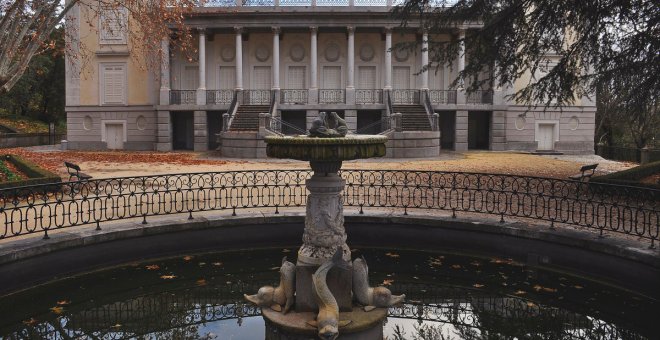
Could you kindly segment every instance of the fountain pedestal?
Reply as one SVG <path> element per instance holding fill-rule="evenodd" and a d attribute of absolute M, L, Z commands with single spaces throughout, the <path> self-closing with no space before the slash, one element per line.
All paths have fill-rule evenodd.
<path fill-rule="evenodd" d="M 386 136 L 358 136 L 318 138 L 305 136 L 293 137 L 266 137 L 268 157 L 296 159 L 310 162 L 314 175 L 305 182 L 309 193 L 306 206 L 305 228 L 295 267 L 295 309 L 282 314 L 271 303 L 282 304 L 287 291 L 293 284 L 293 264 L 283 262 L 280 284 L 277 288 L 263 286 L 259 294 L 245 298 L 262 306 L 262 314 L 266 321 L 266 339 L 309 339 L 316 336 L 326 339 L 379 339 L 383 338 L 383 323 L 387 314 L 388 301 L 401 301 L 388 296 L 370 297 L 373 292 L 392 294 L 385 288 L 373 289 L 368 287 L 366 263 L 356 260 L 355 265 L 351 262 L 351 252 L 346 243 L 347 238 L 344 226 L 343 203 L 342 192 L 346 182 L 337 174 L 344 160 L 385 156 Z M 362 305 L 374 305 L 364 309 L 353 304 L 353 298 L 362 297 Z M 288 290 L 289 296 L 293 296 L 293 292 Z"/>

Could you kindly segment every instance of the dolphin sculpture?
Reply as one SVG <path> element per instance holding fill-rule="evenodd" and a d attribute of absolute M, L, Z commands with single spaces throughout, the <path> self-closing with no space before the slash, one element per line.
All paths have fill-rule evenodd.
<path fill-rule="evenodd" d="M 278 287 L 266 286 L 262 287 L 258 290 L 257 294 L 251 295 L 244 294 L 245 299 L 250 302 L 261 307 L 268 307 L 276 311 L 281 311 L 285 314 L 290 310 L 294 302 L 295 276 L 295 265 L 288 261 L 286 257 L 283 257 L 280 269 L 280 282 Z"/>
<path fill-rule="evenodd" d="M 405 294 L 397 296 L 393 295 L 390 290 L 384 287 L 370 287 L 368 283 L 368 267 L 365 259 L 362 257 L 353 261 L 353 273 L 352 277 L 353 283 L 353 293 L 358 302 L 364 306 L 364 310 L 368 312 L 379 307 L 385 308 L 399 304 L 403 302 L 405 298 Z"/>
<path fill-rule="evenodd" d="M 334 266 L 338 266 L 343 268 L 347 268 L 346 262 L 342 260 L 342 248 L 339 247 L 332 258 L 323 263 L 312 276 L 313 287 L 319 309 L 316 320 L 306 322 L 310 325 L 317 328 L 319 338 L 325 340 L 335 340 L 339 335 L 339 327 L 343 327 L 351 322 L 350 320 L 339 320 L 339 308 L 336 300 L 329 289 L 326 280 L 328 271 Z"/>

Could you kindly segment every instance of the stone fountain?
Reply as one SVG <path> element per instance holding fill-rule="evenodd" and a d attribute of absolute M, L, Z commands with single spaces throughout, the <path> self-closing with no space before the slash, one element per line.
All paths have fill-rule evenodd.
<path fill-rule="evenodd" d="M 342 161 L 385 156 L 387 137 L 379 135 L 347 135 L 346 123 L 335 112 L 323 113 L 315 120 L 307 136 L 287 137 L 271 136 L 265 138 L 268 157 L 309 161 L 314 174 L 305 184 L 310 193 L 307 200 L 303 243 L 298 252 L 295 265 L 284 258 L 280 270 L 280 283 L 278 287 L 263 286 L 255 295 L 245 295 L 247 300 L 262 307 L 262 314 L 266 322 L 266 339 L 310 339 L 316 337 L 327 339 L 383 339 L 383 323 L 387 314 L 387 307 L 401 303 L 405 296 L 393 296 L 387 287 L 369 287 L 367 261 L 362 258 L 351 262 L 351 252 L 346 243 L 342 193 L 346 182 L 338 175 Z"/>

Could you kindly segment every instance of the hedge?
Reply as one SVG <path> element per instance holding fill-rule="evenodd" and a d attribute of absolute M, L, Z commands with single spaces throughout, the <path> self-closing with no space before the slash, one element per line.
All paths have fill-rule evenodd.
<path fill-rule="evenodd" d="M 638 181 L 644 178 L 659 173 L 660 173 L 660 161 L 656 161 L 648 164 L 642 165 L 629 169 L 605 175 L 594 177 L 592 177 L 591 182 L 595 182 L 609 184 L 627 185 L 632 186 L 656 189 L 660 189 L 660 184 L 644 183 Z"/>
<path fill-rule="evenodd" d="M 5 159 L 11 162 L 29 178 L 27 179 L 0 183 L 0 189 L 12 188 L 21 186 L 45 184 L 55 184 L 61 182 L 61 178 L 56 174 L 46 170 L 31 162 L 22 158 L 22 157 L 15 155 L 4 155 Z"/>

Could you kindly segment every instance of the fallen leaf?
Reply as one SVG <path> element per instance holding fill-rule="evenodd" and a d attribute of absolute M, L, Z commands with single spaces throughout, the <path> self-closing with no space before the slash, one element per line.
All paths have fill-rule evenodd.
<path fill-rule="evenodd" d="M 526 292 L 522 290 L 517 290 L 517 291 L 513 293 L 516 295 L 522 295 L 526 294 Z"/>
<path fill-rule="evenodd" d="M 71 304 L 70 303 L 70 301 L 68 300 L 60 300 L 62 301 L 57 301 L 57 305 L 62 306 Z"/>
<path fill-rule="evenodd" d="M 62 307 L 56 306 L 58 307 L 53 307 L 49 310 L 55 314 L 59 315 L 63 313 L 64 312 L 64 308 Z"/>
<path fill-rule="evenodd" d="M 38 321 L 36 319 L 32 318 L 28 319 L 30 320 L 25 320 L 21 322 L 24 324 L 30 326 L 32 326 L 38 323 Z"/>
<path fill-rule="evenodd" d="M 542 286 L 538 285 L 534 285 L 532 288 L 536 291 L 538 292 L 542 290 L 543 288 Z"/>
<path fill-rule="evenodd" d="M 485 286 L 482 284 L 476 283 L 472 285 L 474 286 L 473 287 L 477 288 L 481 288 Z"/>
<path fill-rule="evenodd" d="M 477 267 L 481 265 L 481 263 L 477 261 L 474 261 L 470 263 L 471 265 L 476 266 L 477 266 Z"/>
<path fill-rule="evenodd" d="M 155 265 L 147 265 L 145 268 L 148 270 L 156 270 L 160 269 L 159 265 L 153 264 Z"/>
<path fill-rule="evenodd" d="M 401 256 L 398 254 L 389 252 L 385 254 L 387 256 L 393 258 L 398 258 Z"/>
<path fill-rule="evenodd" d="M 173 279 L 177 277 L 174 275 L 163 275 L 159 277 L 162 279 Z"/>
<path fill-rule="evenodd" d="M 185 261 L 189 261 L 193 259 L 193 257 L 191 256 L 184 256 L 183 259 Z"/>
<path fill-rule="evenodd" d="M 456 269 L 460 269 L 461 267 L 460 265 L 456 264 L 454 265 L 452 265 L 451 268 Z"/>
<path fill-rule="evenodd" d="M 575 285 L 574 288 L 579 289 L 583 289 L 583 287 L 579 285 Z"/>
<path fill-rule="evenodd" d="M 279 267 L 275 266 L 277 267 L 272 267 L 268 269 L 270 270 L 278 270 L 281 268 Z"/>
<path fill-rule="evenodd" d="M 204 266 L 207 264 L 204 262 L 199 262 L 199 266 Z"/>
<path fill-rule="evenodd" d="M 207 285 L 207 281 L 204 279 L 200 279 L 196 281 L 196 285 L 199 286 L 203 286 Z"/>
<path fill-rule="evenodd" d="M 543 287 L 543 291 L 552 293 L 556 293 L 557 291 L 557 289 L 547 287 Z"/>
<path fill-rule="evenodd" d="M 288 249 L 282 249 L 283 254 L 284 253 L 287 253 L 292 252 Z"/>
<path fill-rule="evenodd" d="M 214 266 L 221 266 L 224 264 L 221 262 L 215 262 L 211 264 Z"/>
<path fill-rule="evenodd" d="M 530 307 L 534 307 L 537 305 L 532 302 L 527 302 L 527 306 Z"/>
<path fill-rule="evenodd" d="M 393 279 L 385 279 L 384 281 L 383 279 L 382 285 L 386 285 L 387 286 L 391 285 L 394 281 Z"/>

